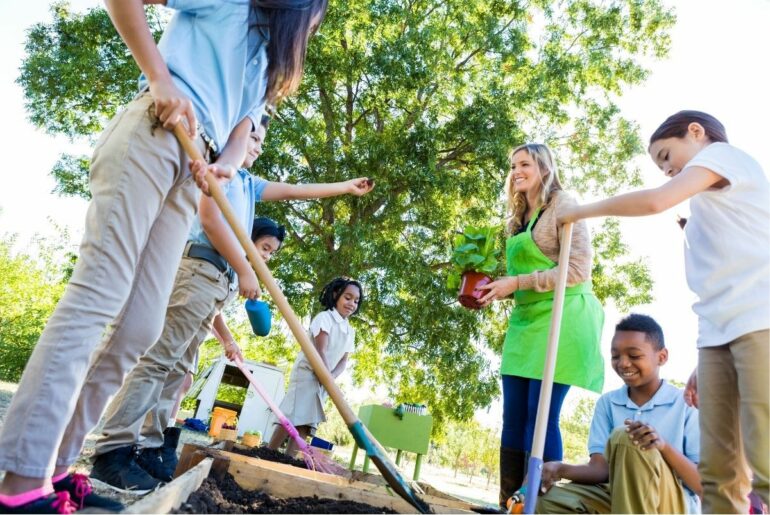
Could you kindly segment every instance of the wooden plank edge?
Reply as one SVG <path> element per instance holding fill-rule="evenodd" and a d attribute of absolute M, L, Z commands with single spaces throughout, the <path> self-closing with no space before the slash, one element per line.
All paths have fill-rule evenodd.
<path fill-rule="evenodd" d="M 172 481 L 125 508 L 122 513 L 137 514 L 147 514 L 168 513 L 172 510 L 177 509 L 193 492 L 199 488 L 203 481 L 208 475 L 214 459 L 207 458 Z"/>

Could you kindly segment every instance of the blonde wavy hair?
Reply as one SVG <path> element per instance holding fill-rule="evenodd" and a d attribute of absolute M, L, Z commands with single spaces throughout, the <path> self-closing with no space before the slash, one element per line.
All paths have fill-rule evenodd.
<path fill-rule="evenodd" d="M 515 154 L 523 150 L 534 160 L 540 173 L 540 189 L 538 199 L 538 206 L 546 206 L 555 191 L 563 189 L 558 176 L 552 152 L 545 144 L 529 143 L 514 148 L 509 154 L 509 161 L 511 169 L 506 179 L 505 186 L 507 201 L 507 231 L 509 235 L 513 234 L 523 226 L 525 215 L 529 207 L 525 193 L 515 191 L 513 176 L 513 159 Z"/>

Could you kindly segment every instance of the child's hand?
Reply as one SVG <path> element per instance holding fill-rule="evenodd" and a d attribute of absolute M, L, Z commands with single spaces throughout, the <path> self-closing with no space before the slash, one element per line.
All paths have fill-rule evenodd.
<path fill-rule="evenodd" d="M 365 178 L 358 178 L 347 181 L 347 191 L 351 194 L 357 196 L 361 196 L 371 191 L 374 187 L 374 183 L 371 179 Z"/>
<path fill-rule="evenodd" d="M 685 387 L 684 394 L 684 399 L 687 405 L 697 408 L 699 404 L 698 400 L 697 375 L 697 367 L 692 373 Z"/>
<path fill-rule="evenodd" d="M 247 266 L 249 267 L 242 271 L 237 270 L 239 286 L 239 292 L 241 296 L 253 300 L 261 297 L 262 293 L 255 273 L 251 266 Z"/>
<path fill-rule="evenodd" d="M 543 464 L 543 468 L 541 474 L 541 482 L 540 491 L 544 494 L 556 483 L 562 479 L 562 462 L 556 461 L 551 462 L 547 462 Z M 526 484 L 526 480 L 525 478 L 524 484 Z"/>
<path fill-rule="evenodd" d="M 213 174 L 221 183 L 229 181 L 235 175 L 235 170 L 233 166 L 225 164 L 214 164 L 208 165 L 203 161 L 192 161 L 190 164 L 190 169 L 196 183 L 204 194 L 210 195 L 209 186 L 206 177 L 209 172 Z"/>
<path fill-rule="evenodd" d="M 652 426 L 638 421 L 632 421 L 627 418 L 624 422 L 630 439 L 642 450 L 649 450 L 655 448 L 662 451 L 666 447 L 666 443 Z"/>
<path fill-rule="evenodd" d="M 191 138 L 195 138 L 196 134 L 197 121 L 194 109 L 191 100 L 178 89 L 169 76 L 163 80 L 149 81 L 149 88 L 150 94 L 154 101 L 155 113 L 165 129 L 172 130 L 184 119 L 187 123 L 187 131 Z"/>
<path fill-rule="evenodd" d="M 240 349 L 238 345 L 234 341 L 231 341 L 223 343 L 225 354 L 228 360 L 233 361 L 237 360 L 242 362 L 244 359 Z"/>
<path fill-rule="evenodd" d="M 488 293 L 479 299 L 478 304 L 483 307 L 485 307 L 495 300 L 503 299 L 507 297 L 518 289 L 518 278 L 515 276 L 507 276 L 498 279 L 488 284 L 480 286 L 476 289 L 481 290 L 488 290 Z"/>

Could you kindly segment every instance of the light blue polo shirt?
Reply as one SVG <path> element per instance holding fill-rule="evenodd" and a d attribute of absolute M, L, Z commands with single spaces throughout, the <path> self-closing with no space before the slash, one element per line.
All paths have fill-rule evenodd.
<path fill-rule="evenodd" d="M 253 175 L 244 169 L 239 169 L 231 181 L 222 186 L 226 196 L 238 219 L 250 237 L 253 226 L 255 211 L 255 204 L 261 200 L 263 191 L 269 182 Z M 205 233 L 201 224 L 200 217 L 196 216 L 193 222 L 188 241 L 214 248 Z"/>
<path fill-rule="evenodd" d="M 167 0 L 167 7 L 176 10 L 158 44 L 159 51 L 166 62 L 177 87 L 192 100 L 200 124 L 221 150 L 224 146 L 233 128 L 242 120 L 248 116 L 257 127 L 264 109 L 268 62 L 266 48 L 269 39 L 266 16 L 262 9 L 250 9 L 250 0 Z M 142 75 L 139 79 L 140 90 L 147 86 L 146 78 Z"/>
<path fill-rule="evenodd" d="M 652 426 L 667 443 L 683 454 L 692 462 L 699 463 L 699 455 L 700 435 L 697 409 L 689 406 L 685 403 L 682 390 L 671 385 L 664 380 L 658 390 L 649 401 L 642 406 L 637 406 L 628 396 L 628 387 L 625 386 L 602 395 L 597 402 L 589 433 L 588 446 L 589 454 L 600 453 L 604 454 L 607 442 L 614 429 L 625 426 L 624 420 L 629 419 L 646 423 Z M 699 501 L 696 495 L 685 487 L 685 491 L 688 495 L 688 513 L 700 513 Z"/>

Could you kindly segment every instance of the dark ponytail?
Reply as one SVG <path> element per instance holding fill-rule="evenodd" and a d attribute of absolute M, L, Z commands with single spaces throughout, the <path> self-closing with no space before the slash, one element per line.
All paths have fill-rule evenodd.
<path fill-rule="evenodd" d="M 650 139 L 649 145 L 651 145 L 656 141 L 673 137 L 682 138 L 687 134 L 688 128 L 691 123 L 699 123 L 704 129 L 706 135 L 711 142 L 728 142 L 726 131 L 722 123 L 718 121 L 715 117 L 703 112 L 691 110 L 684 110 L 676 113 L 665 120 L 652 135 Z"/>
<path fill-rule="evenodd" d="M 268 80 L 266 94 L 267 102 L 276 105 L 283 99 L 291 95 L 298 89 L 302 77 L 308 42 L 324 18 L 328 5 L 328 0 L 253 0 L 253 5 L 263 10 L 269 19 L 268 70 Z M 317 17 L 317 24 L 313 23 Z"/>

